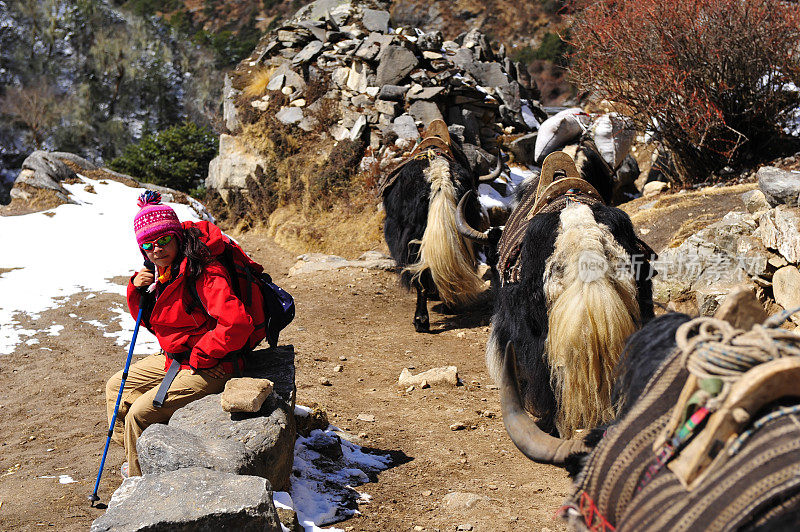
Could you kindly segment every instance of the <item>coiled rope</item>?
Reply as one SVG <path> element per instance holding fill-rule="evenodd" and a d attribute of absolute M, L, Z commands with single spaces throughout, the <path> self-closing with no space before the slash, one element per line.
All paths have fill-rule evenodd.
<path fill-rule="evenodd" d="M 723 402 L 733 384 L 746 372 L 759 364 L 780 358 L 791 356 L 800 356 L 800 335 L 780 327 L 790 316 L 800 310 L 800 308 L 773 315 L 763 323 L 755 325 L 747 332 L 735 328 L 727 322 L 716 318 L 704 317 L 697 318 L 680 326 L 676 332 L 677 345 L 682 352 L 683 362 L 688 371 L 699 379 L 719 379 L 722 383 L 722 390 L 710 398 L 706 406 L 712 411 L 716 410 Z"/>

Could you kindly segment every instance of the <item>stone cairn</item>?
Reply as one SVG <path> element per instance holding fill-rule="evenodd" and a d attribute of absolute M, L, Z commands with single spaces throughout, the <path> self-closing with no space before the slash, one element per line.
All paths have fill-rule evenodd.
<path fill-rule="evenodd" d="M 233 74 L 226 76 L 224 94 L 224 120 L 231 133 L 240 128 L 240 110 L 236 105 L 237 97 L 252 75 L 260 69 L 273 70 L 264 96 L 248 103 L 256 109 L 265 110 L 278 93 L 289 102 L 275 113 L 279 121 L 308 132 L 316 129 L 315 110 L 330 100 L 337 106 L 342 118 L 325 132 L 337 141 L 367 139 L 369 144 L 361 168 L 376 165 L 381 172 L 394 165 L 420 136 L 419 131 L 433 119 L 444 119 L 450 126 L 450 134 L 460 139 L 473 170 L 488 172 L 495 164 L 502 137 L 520 163 L 532 163 L 534 133 L 547 115 L 535 99 L 538 93 L 525 67 L 508 58 L 503 45 L 496 50 L 477 28 L 448 42 L 439 31 L 426 33 L 410 28 L 391 28 L 387 2 L 375 0 L 319 0 L 301 9 L 294 18 L 262 39 L 250 57 L 241 62 Z M 219 156 L 211 165 L 206 186 L 220 190 L 225 196 L 225 189 L 244 188 L 245 178 L 255 173 L 259 157 L 249 154 L 229 135 L 222 135 Z M 328 91 L 314 102 L 307 102 L 304 89 L 311 83 L 321 83 Z"/>

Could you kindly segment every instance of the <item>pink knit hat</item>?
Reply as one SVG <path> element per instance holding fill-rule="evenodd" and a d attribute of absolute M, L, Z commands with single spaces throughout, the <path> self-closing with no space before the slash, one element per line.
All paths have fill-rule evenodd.
<path fill-rule="evenodd" d="M 134 229 L 137 241 L 140 246 L 145 242 L 152 241 L 164 234 L 172 233 L 179 237 L 182 230 L 182 226 L 175 212 L 171 207 L 161 204 L 161 195 L 157 192 L 148 190 L 139 197 L 137 204 L 141 208 L 134 218 Z"/>

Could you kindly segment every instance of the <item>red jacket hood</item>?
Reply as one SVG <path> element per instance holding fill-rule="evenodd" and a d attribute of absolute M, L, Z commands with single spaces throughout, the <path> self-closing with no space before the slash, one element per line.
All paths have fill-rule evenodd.
<path fill-rule="evenodd" d="M 185 231 L 193 227 L 199 229 L 202 234 L 201 241 L 209 248 L 211 255 L 215 257 L 224 251 L 225 242 L 227 238 L 223 234 L 221 230 L 216 225 L 204 220 L 197 222 L 188 221 L 181 223 Z"/>

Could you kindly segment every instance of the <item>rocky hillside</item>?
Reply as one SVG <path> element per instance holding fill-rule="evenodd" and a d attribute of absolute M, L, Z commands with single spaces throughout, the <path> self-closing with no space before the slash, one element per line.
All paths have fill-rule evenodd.
<path fill-rule="evenodd" d="M 218 105 L 221 80 L 219 72 L 195 68 L 214 61 L 211 53 L 181 37 L 156 18 L 143 17 L 112 6 L 103 0 L 35 2 L 0 0 L 0 157 L 0 180 L 8 180 L 15 175 L 25 157 L 35 149 L 70 151 L 96 161 L 108 161 L 119 154 L 124 147 L 147 133 L 187 120 L 210 125 Z"/>

